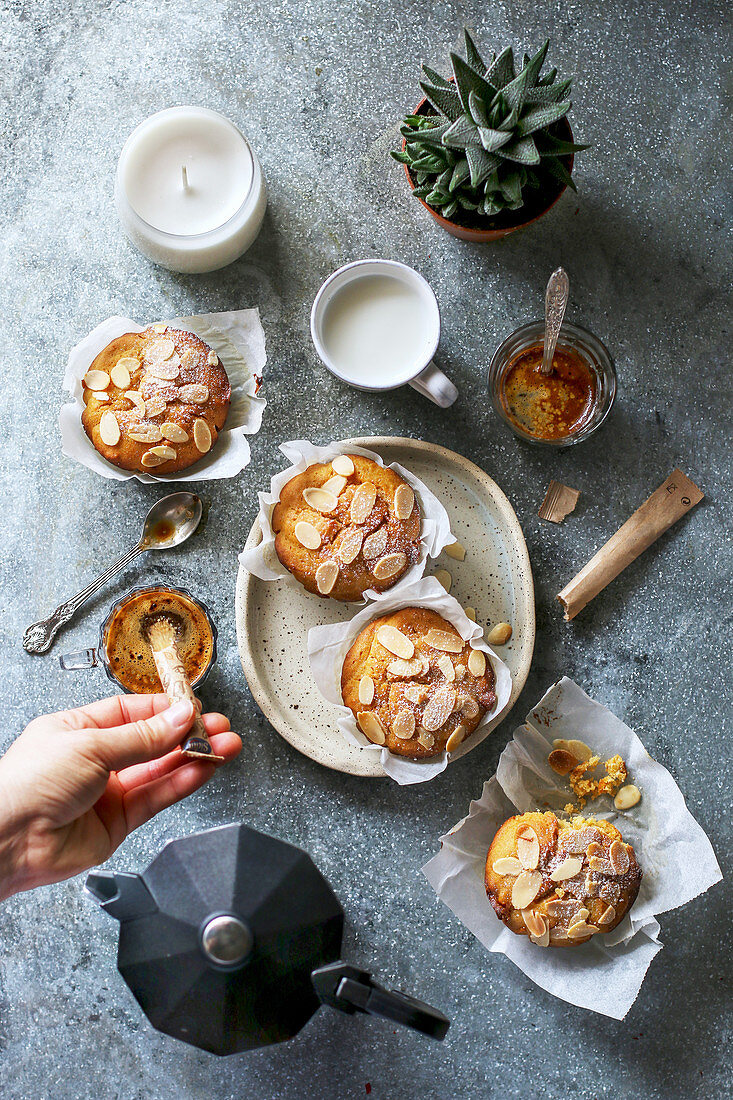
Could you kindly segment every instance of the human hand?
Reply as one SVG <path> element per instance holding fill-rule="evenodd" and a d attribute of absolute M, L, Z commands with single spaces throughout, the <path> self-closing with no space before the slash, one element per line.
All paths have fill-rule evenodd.
<path fill-rule="evenodd" d="M 217 765 L 184 757 L 178 747 L 195 719 L 194 707 L 185 699 L 170 707 L 165 695 L 118 695 L 75 709 L 33 719 L 0 760 L 0 900 L 14 893 L 70 877 L 105 861 L 130 833 L 159 812 L 193 793 L 212 776 Z M 241 742 L 223 715 L 212 712 L 202 717 L 215 754 L 231 760 L 240 752 Z"/>

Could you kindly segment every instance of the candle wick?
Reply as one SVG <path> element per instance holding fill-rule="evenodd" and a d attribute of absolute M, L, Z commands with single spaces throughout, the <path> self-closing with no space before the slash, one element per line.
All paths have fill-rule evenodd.
<path fill-rule="evenodd" d="M 181 169 L 182 182 L 183 190 L 188 192 L 189 188 L 189 184 L 186 166 L 184 164 Z"/>

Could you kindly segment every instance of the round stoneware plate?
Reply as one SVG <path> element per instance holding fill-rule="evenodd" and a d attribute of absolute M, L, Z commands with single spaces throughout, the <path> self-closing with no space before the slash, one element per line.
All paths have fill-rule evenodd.
<path fill-rule="evenodd" d="M 449 570 L 453 580 L 451 592 L 463 606 L 475 607 L 477 622 L 488 629 L 497 622 L 511 622 L 514 631 L 510 642 L 496 651 L 509 667 L 513 681 L 509 710 L 513 706 L 527 678 L 535 640 L 534 590 L 528 552 L 517 517 L 507 498 L 492 479 L 468 459 L 437 445 L 403 437 L 362 437 L 349 442 L 377 451 L 387 465 L 396 461 L 413 472 L 441 499 L 449 514 L 454 534 L 467 550 L 463 563 L 443 553 L 437 561 L 428 560 L 426 576 L 439 567 Z M 335 770 L 366 777 L 385 776 L 376 752 L 348 744 L 337 729 L 334 706 L 323 699 L 310 677 L 307 649 L 307 631 L 313 626 L 351 618 L 362 606 L 318 598 L 285 581 L 262 581 L 240 566 L 236 591 L 236 621 L 240 658 L 250 690 L 267 719 L 293 747 L 317 762 Z M 257 520 L 247 537 L 246 548 L 257 545 L 262 538 Z M 469 738 L 462 756 L 472 747 Z"/>

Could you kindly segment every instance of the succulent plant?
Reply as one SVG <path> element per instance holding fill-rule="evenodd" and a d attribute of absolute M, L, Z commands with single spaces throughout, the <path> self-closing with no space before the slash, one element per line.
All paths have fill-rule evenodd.
<path fill-rule="evenodd" d="M 552 128 L 569 112 L 571 79 L 557 81 L 556 68 L 541 76 L 550 40 L 532 57 L 525 53 L 522 68 L 517 73 L 512 48 L 506 48 L 486 67 L 467 29 L 465 35 L 466 60 L 454 52 L 450 55 L 454 79 L 448 81 L 426 65 L 422 67 L 427 80 L 419 84 L 435 113 L 410 115 L 399 129 L 406 142 L 404 151 L 392 152 L 394 159 L 407 165 L 415 185 L 413 193 L 449 220 L 463 212 L 469 217 L 491 217 L 505 210 L 518 210 L 524 205 L 526 188 L 545 188 L 555 180 L 576 189 L 562 158 L 588 147 L 557 138 Z"/>

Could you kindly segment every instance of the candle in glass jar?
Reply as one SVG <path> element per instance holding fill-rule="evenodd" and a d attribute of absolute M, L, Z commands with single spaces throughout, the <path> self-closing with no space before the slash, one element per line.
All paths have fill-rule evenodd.
<path fill-rule="evenodd" d="M 214 271 L 234 261 L 251 246 L 260 229 L 266 206 L 265 186 L 259 162 L 245 137 L 228 119 L 212 110 L 194 107 L 175 107 L 155 114 L 138 126 L 125 143 L 118 163 L 115 191 L 117 208 L 123 227 L 134 244 L 153 261 L 178 272 L 193 273 Z"/>

